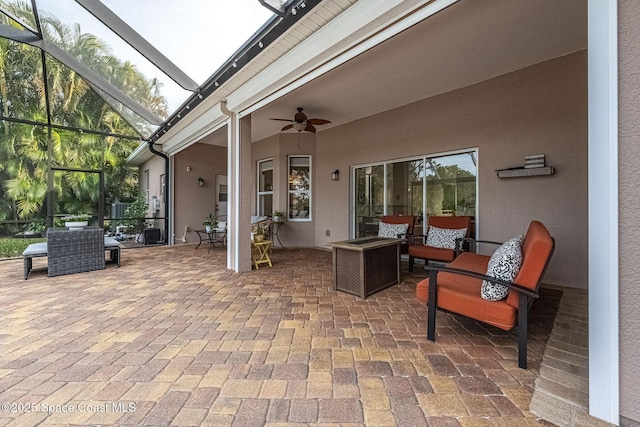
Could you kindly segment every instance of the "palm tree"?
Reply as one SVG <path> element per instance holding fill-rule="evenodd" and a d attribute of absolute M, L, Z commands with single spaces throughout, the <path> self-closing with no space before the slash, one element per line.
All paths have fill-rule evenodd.
<path fill-rule="evenodd" d="M 14 123 L 2 120 L 0 126 L 0 219 L 25 219 L 44 214 L 49 154 L 53 165 L 104 171 L 107 189 L 114 194 L 105 196 L 107 201 L 136 197 L 136 172 L 124 165 L 124 160 L 139 145 L 137 140 L 104 136 L 43 126 Z M 0 38 L 0 106 L 2 115 L 46 123 L 46 101 L 50 106 L 52 123 L 78 128 L 132 136 L 137 134 L 124 119 L 98 95 L 85 80 L 74 71 L 47 55 L 46 60 L 49 100 L 45 98 L 40 49 Z M 120 61 L 112 55 L 110 47 L 92 34 L 82 33 L 79 24 L 64 24 L 53 16 L 42 14 L 41 19 L 43 33 L 46 39 L 52 41 L 136 99 L 150 110 L 163 117 L 167 117 L 167 103 L 160 93 L 161 84 L 155 79 L 149 79 L 140 73 L 133 64 Z M 62 170 L 54 174 L 55 212 L 67 213 L 94 211 L 99 197 L 98 174 Z M 17 2 L 4 6 L 12 9 L 11 13 L 28 21 L 33 19 L 29 3 Z M 7 24 L 21 26 L 5 17 L 0 17 Z"/>

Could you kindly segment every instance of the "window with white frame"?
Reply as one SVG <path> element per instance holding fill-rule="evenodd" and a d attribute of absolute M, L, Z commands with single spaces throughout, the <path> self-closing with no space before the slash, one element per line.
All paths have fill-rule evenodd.
<path fill-rule="evenodd" d="M 264 215 L 271 215 L 273 210 L 273 159 L 267 159 L 258 162 L 257 167 L 257 215 L 263 216 Z"/>
<path fill-rule="evenodd" d="M 289 156 L 288 161 L 288 218 L 292 221 L 311 221 L 311 156 Z"/>

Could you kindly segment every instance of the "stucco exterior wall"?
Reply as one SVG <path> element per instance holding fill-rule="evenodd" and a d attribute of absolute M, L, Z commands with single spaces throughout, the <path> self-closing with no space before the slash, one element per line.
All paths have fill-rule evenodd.
<path fill-rule="evenodd" d="M 640 238 L 640 224 L 637 219 L 640 208 L 640 186 L 638 186 L 638 169 L 640 165 L 640 54 L 640 3 L 635 0 L 620 0 L 619 5 L 619 168 L 619 240 L 620 266 L 619 286 L 620 334 L 620 405 L 621 425 L 640 425 L 640 336 L 638 332 L 640 328 L 640 266 L 638 262 L 637 242 Z"/>
<path fill-rule="evenodd" d="M 139 191 L 141 196 L 144 197 L 146 189 L 146 184 L 144 181 L 145 172 L 149 171 L 149 207 L 147 213 L 148 218 L 164 218 L 165 214 L 165 198 L 162 194 L 161 183 L 161 176 L 165 174 L 165 159 L 159 156 L 154 156 L 139 167 Z M 164 220 L 158 219 L 153 226 L 161 229 L 161 233 L 164 234 Z M 152 200 L 155 196 L 160 202 L 159 209 L 155 211 Z"/>
<path fill-rule="evenodd" d="M 257 194 L 256 187 L 257 161 L 272 158 L 274 171 L 274 209 L 278 209 L 286 212 L 288 203 L 288 155 L 310 155 L 312 163 L 311 172 L 312 199 L 311 212 L 311 221 L 287 221 L 280 229 L 278 236 L 285 247 L 309 247 L 315 245 L 315 231 L 317 227 L 316 210 L 317 198 L 315 194 L 320 184 L 316 183 L 318 178 L 317 170 L 319 163 L 315 155 L 316 151 L 316 138 L 314 134 L 304 133 L 282 133 L 253 144 L 252 148 L 253 178 L 252 182 L 253 194 Z M 257 201 L 254 196 L 252 207 L 255 214 Z"/>
<path fill-rule="evenodd" d="M 179 245 L 186 226 L 192 230 L 186 232 L 186 243 L 198 242 L 198 238 L 194 230 L 199 229 L 204 229 L 203 222 L 207 214 L 215 212 L 216 200 L 216 175 L 227 175 L 227 148 L 223 147 L 199 143 L 191 146 L 175 155 L 173 180 L 175 199 L 175 243 Z M 202 178 L 206 184 L 202 187 L 198 186 L 198 178 Z"/>
<path fill-rule="evenodd" d="M 526 231 L 529 222 L 534 219 L 542 221 L 556 239 L 556 251 L 545 278 L 547 282 L 586 288 L 588 255 L 587 213 L 587 54 L 582 51 L 477 84 L 321 132 L 317 134 L 314 200 L 323 202 L 315 205 L 315 246 L 349 237 L 349 169 L 352 165 L 478 147 L 479 186 L 478 229 L 480 239 L 504 240 Z M 557 168 L 554 176 L 498 179 L 495 170 L 523 165 L 525 155 L 545 154 L 547 164 Z M 340 181 L 330 181 L 331 172 L 337 168 L 341 171 Z"/>

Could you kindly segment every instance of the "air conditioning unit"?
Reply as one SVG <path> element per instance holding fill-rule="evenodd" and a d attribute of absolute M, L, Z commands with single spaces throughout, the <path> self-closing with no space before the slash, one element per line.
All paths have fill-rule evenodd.
<path fill-rule="evenodd" d="M 131 203 L 127 203 L 115 202 L 117 203 L 112 203 L 111 216 L 112 219 L 124 218 L 124 213 L 126 209 L 130 204 Z"/>

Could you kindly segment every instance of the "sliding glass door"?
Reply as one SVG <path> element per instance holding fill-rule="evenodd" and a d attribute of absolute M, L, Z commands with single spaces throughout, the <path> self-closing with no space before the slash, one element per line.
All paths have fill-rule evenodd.
<path fill-rule="evenodd" d="M 379 219 L 384 213 L 384 165 L 375 165 L 355 169 L 355 181 L 356 185 L 355 196 L 355 235 L 359 237 L 370 235 L 377 234 L 378 224 Z"/>
<path fill-rule="evenodd" d="M 438 215 L 475 216 L 476 202 L 476 180 L 477 170 L 475 158 L 475 153 L 460 154 L 427 159 L 427 212 L 429 216 Z"/>
<path fill-rule="evenodd" d="M 475 218 L 477 201 L 477 173 L 476 150 L 465 152 L 423 157 L 356 167 L 353 168 L 353 234 L 357 237 L 377 234 L 378 224 L 382 215 L 413 215 L 417 217 L 417 233 L 422 232 L 422 226 L 429 216 L 442 215 L 463 215 Z"/>

